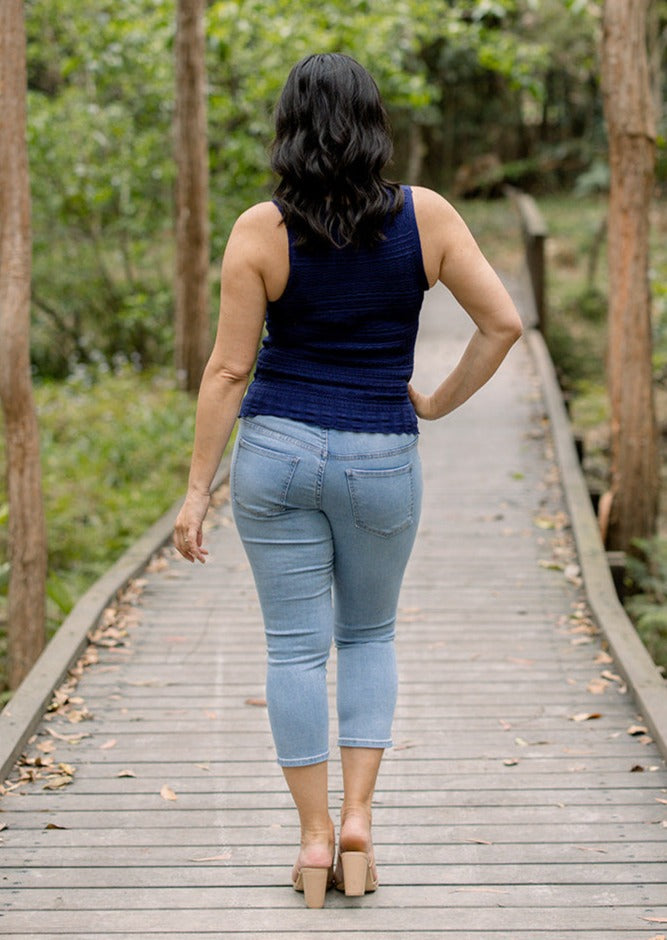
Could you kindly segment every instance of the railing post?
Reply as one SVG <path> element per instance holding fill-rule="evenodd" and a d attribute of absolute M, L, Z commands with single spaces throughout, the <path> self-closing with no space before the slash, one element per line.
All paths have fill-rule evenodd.
<path fill-rule="evenodd" d="M 506 190 L 518 213 L 524 246 L 525 258 L 528 271 L 539 329 L 542 334 L 546 334 L 547 316 L 546 283 L 545 244 L 548 233 L 547 225 L 534 199 L 529 195 L 508 186 Z"/>

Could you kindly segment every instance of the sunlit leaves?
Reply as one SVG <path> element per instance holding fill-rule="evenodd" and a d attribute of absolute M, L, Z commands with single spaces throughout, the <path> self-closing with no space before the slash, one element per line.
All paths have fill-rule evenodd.
<path fill-rule="evenodd" d="M 118 351 L 135 351 L 143 362 L 169 362 L 171 342 L 172 203 L 175 174 L 172 153 L 174 0 L 80 0 L 26 0 L 30 89 L 29 136 L 33 198 L 34 264 L 34 360 L 41 374 L 63 374 L 95 352 L 109 359 Z M 548 87 L 556 71 L 565 76 L 573 97 L 588 95 L 594 58 L 595 3 L 569 0 L 567 17 L 559 0 L 346 0 L 323 0 L 315 5 L 283 0 L 212 0 L 207 8 L 212 253 L 216 267 L 234 217 L 248 205 L 269 195 L 271 180 L 267 157 L 274 104 L 291 65 L 312 51 L 343 51 L 356 57 L 374 73 L 387 104 L 398 143 L 397 176 L 403 172 L 410 135 L 426 128 L 430 185 L 440 186 L 457 162 L 494 148 L 494 140 L 522 133 L 520 125 L 542 126 L 549 100 Z"/>

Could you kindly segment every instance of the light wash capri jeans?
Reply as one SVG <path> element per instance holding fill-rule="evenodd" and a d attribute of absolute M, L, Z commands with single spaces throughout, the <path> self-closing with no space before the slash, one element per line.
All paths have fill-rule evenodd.
<path fill-rule="evenodd" d="M 401 582 L 414 541 L 420 513 L 422 486 L 416 435 L 337 431 L 282 418 L 262 416 L 241 419 L 232 461 L 231 484 L 234 518 L 253 572 L 264 621 L 268 653 L 266 687 L 268 714 L 280 766 L 304 766 L 328 759 L 328 704 L 326 669 L 333 638 L 337 649 L 337 705 L 339 746 L 383 748 L 391 746 L 391 728 L 397 693 L 397 673 L 394 643 L 396 613 Z"/>

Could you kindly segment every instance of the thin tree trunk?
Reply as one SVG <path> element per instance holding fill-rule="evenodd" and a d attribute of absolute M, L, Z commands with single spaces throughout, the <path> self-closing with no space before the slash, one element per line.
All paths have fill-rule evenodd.
<path fill-rule="evenodd" d="M 2 0 L 0 7 L 0 397 L 5 421 L 9 510 L 9 550 L 10 572 L 8 614 L 8 679 L 11 688 L 16 688 L 43 649 L 45 638 L 46 537 L 42 497 L 38 426 L 32 391 L 29 354 L 31 255 L 30 200 L 26 132 L 26 41 L 22 0 Z"/>
<path fill-rule="evenodd" d="M 608 224 L 609 284 L 610 289 L 608 375 L 612 419 L 611 438 L 611 505 L 608 534 L 609 548 L 628 550 L 634 537 L 648 537 L 655 532 L 659 489 L 659 474 L 651 357 L 652 343 L 648 271 L 649 253 L 649 214 L 654 178 L 656 128 L 647 56 L 647 26 L 652 0 L 605 0 L 603 23 L 602 73 L 605 115 L 608 129 L 611 179 Z"/>
<path fill-rule="evenodd" d="M 410 185 L 419 185 L 421 177 L 426 148 L 423 136 L 423 131 L 422 126 L 411 120 L 409 130 L 409 145 L 406 175 L 406 179 Z"/>
<path fill-rule="evenodd" d="M 208 148 L 207 144 L 204 15 L 205 0 L 177 0 L 175 146 L 178 172 L 176 190 L 175 348 L 176 366 L 188 391 L 197 391 L 210 348 L 209 290 Z"/>

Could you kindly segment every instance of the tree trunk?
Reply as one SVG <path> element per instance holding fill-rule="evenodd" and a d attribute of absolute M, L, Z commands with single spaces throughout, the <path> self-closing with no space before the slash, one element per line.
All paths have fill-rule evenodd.
<path fill-rule="evenodd" d="M 608 534 L 608 548 L 628 550 L 634 537 L 651 537 L 656 527 L 659 487 L 659 471 L 651 357 L 652 343 L 648 271 L 649 251 L 649 214 L 654 178 L 656 128 L 647 56 L 647 27 L 652 0 L 605 0 L 603 19 L 602 76 L 605 114 L 608 129 L 610 173 L 611 177 L 608 223 L 609 288 L 609 319 L 608 377 L 611 406 L 611 505 Z"/>
<path fill-rule="evenodd" d="M 416 186 L 420 184 L 424 159 L 426 148 L 423 135 L 422 126 L 411 120 L 409 130 L 409 144 L 406 177 L 408 184 Z"/>
<path fill-rule="evenodd" d="M 2 0 L 0 7 L 0 397 L 5 421 L 9 515 L 8 681 L 11 688 L 16 688 L 43 649 L 45 640 L 46 537 L 42 497 L 38 426 L 32 391 L 29 351 L 31 254 L 30 198 L 26 132 L 26 41 L 22 0 Z"/>
<path fill-rule="evenodd" d="M 176 68 L 175 149 L 177 166 L 176 203 L 175 324 L 175 361 L 184 386 L 191 392 L 198 389 L 210 347 L 209 284 L 208 154 L 206 112 L 206 73 L 205 69 L 204 0 L 178 0 L 175 50 Z"/>

